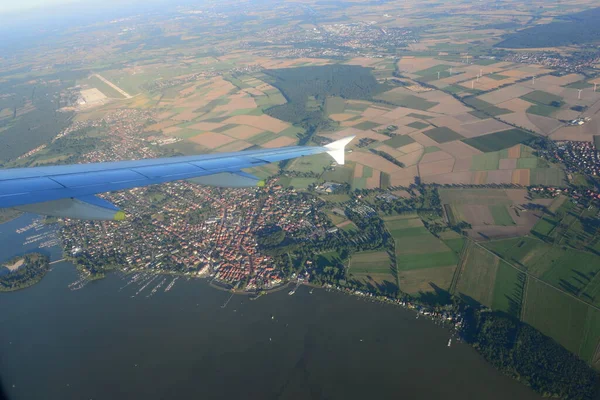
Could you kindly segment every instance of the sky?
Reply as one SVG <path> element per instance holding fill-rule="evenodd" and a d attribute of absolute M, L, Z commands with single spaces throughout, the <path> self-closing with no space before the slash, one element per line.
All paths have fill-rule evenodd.
<path fill-rule="evenodd" d="M 7 12 L 23 11 L 34 8 L 42 7 L 60 5 L 75 1 L 73 0 L 20 0 L 16 1 L 6 0 L 0 0 L 0 13 Z"/>

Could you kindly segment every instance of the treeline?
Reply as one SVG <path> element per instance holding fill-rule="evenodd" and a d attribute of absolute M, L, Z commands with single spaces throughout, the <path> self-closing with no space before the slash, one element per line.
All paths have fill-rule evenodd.
<path fill-rule="evenodd" d="M 507 35 L 504 40 L 496 44 L 495 47 L 514 48 L 531 48 L 554 47 L 592 43 L 600 40 L 600 24 L 597 22 L 600 18 L 600 7 L 578 13 L 562 17 L 563 21 L 540 25 L 525 29 L 512 34 Z"/>
<path fill-rule="evenodd" d="M 11 271 L 4 267 L 0 267 L 0 292 L 14 291 L 28 287 L 40 281 L 47 272 L 49 268 L 49 259 L 47 256 L 37 253 L 31 253 L 23 256 L 15 257 L 4 264 L 13 265 L 22 259 L 24 263 L 15 270 Z"/>
<path fill-rule="evenodd" d="M 400 167 L 403 168 L 405 167 L 405 164 L 398 160 L 396 158 L 389 154 L 383 151 L 380 151 L 375 149 L 371 149 L 370 151 L 377 155 L 381 156 L 382 157 Z"/>
<path fill-rule="evenodd" d="M 598 374 L 585 363 L 553 340 L 545 336 L 530 326 L 506 315 L 501 313 L 468 309 L 465 316 L 466 325 L 463 331 L 464 337 L 485 359 L 505 374 L 517 379 L 545 397 L 554 397 L 566 399 L 590 399 L 595 398 L 599 381 Z"/>

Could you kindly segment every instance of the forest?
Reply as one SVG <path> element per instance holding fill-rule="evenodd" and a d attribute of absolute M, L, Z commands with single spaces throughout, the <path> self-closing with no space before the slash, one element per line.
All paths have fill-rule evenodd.
<path fill-rule="evenodd" d="M 323 112 L 323 107 L 308 109 L 307 102 L 311 95 L 322 105 L 327 97 L 336 96 L 346 99 L 367 100 L 379 93 L 390 89 L 384 85 L 379 84 L 371 73 L 370 69 L 359 66 L 345 65 L 326 65 L 322 66 L 310 66 L 294 68 L 276 69 L 263 71 L 271 78 L 269 83 L 281 91 L 287 101 L 286 104 L 275 106 L 264 111 L 271 116 L 303 127 L 307 132 L 309 137 L 318 129 L 326 128 L 332 123 Z"/>
<path fill-rule="evenodd" d="M 545 397 L 555 397 L 569 399 L 590 399 L 595 398 L 598 381 L 598 375 L 587 364 L 565 349 L 553 340 L 526 324 L 499 312 L 469 309 L 465 314 L 466 327 L 463 331 L 465 339 L 489 362 L 504 373 L 521 381 Z"/>
<path fill-rule="evenodd" d="M 28 287 L 40 281 L 48 271 L 49 267 L 49 257 L 38 253 L 31 253 L 23 256 L 16 257 L 6 262 L 5 265 L 13 265 L 23 259 L 23 264 L 16 269 L 11 271 L 4 266 L 0 267 L 0 292 L 14 291 Z"/>
<path fill-rule="evenodd" d="M 60 94 L 67 88 L 75 85 L 75 80 L 83 73 L 77 72 L 68 74 L 60 73 L 47 76 L 33 84 L 16 81 L 8 81 L 0 84 L 0 93 L 6 93 L 11 95 L 0 97 L 0 115 L 6 115 L 0 118 L 0 135 L 3 144 L 0 148 L 0 163 L 13 159 L 49 141 L 69 125 L 73 116 L 73 112 L 63 112 L 57 110 L 66 105 L 61 98 Z M 51 80 L 53 84 L 48 84 Z M 8 114 L 6 110 L 11 110 Z"/>
<path fill-rule="evenodd" d="M 586 11 L 558 18 L 553 23 L 537 25 L 505 36 L 503 41 L 499 42 L 494 46 L 504 48 L 535 48 L 552 47 L 587 44 L 600 40 L 600 26 L 597 21 L 600 17 L 600 8 L 595 8 Z"/>

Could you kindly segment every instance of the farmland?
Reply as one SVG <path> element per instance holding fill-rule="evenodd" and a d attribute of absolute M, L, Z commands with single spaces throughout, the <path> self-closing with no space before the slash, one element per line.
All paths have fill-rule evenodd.
<path fill-rule="evenodd" d="M 384 251 L 366 251 L 353 254 L 350 260 L 348 273 L 349 272 L 351 279 L 355 279 L 368 285 L 386 287 L 397 287 L 397 283 L 395 267 L 391 263 L 389 255 Z"/>
<path fill-rule="evenodd" d="M 464 142 L 484 152 L 496 151 L 508 148 L 520 143 L 524 143 L 533 138 L 533 135 L 519 129 L 511 129 L 509 130 L 497 132 L 475 138 L 465 139 Z"/>
<path fill-rule="evenodd" d="M 423 225 L 422 221 L 417 217 L 396 216 L 396 217 L 384 217 L 386 228 L 394 240 L 399 283 L 401 290 L 411 293 L 425 292 L 434 290 L 432 284 L 445 289 L 449 287 L 457 261 L 457 255 L 441 240 L 432 235 Z"/>
<path fill-rule="evenodd" d="M 470 242 L 467 246 L 463 257 L 459 266 L 457 282 L 454 293 L 468 300 L 472 299 L 491 308 L 494 297 L 494 287 L 498 265 L 500 260 L 492 254 Z"/>

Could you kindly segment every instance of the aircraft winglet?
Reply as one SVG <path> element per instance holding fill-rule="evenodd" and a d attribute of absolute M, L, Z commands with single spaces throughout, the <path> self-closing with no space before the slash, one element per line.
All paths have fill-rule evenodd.
<path fill-rule="evenodd" d="M 327 152 L 339 165 L 343 165 L 345 160 L 345 146 L 351 142 L 356 136 L 350 136 L 344 138 L 325 145 L 326 148 L 329 149 Z"/>

